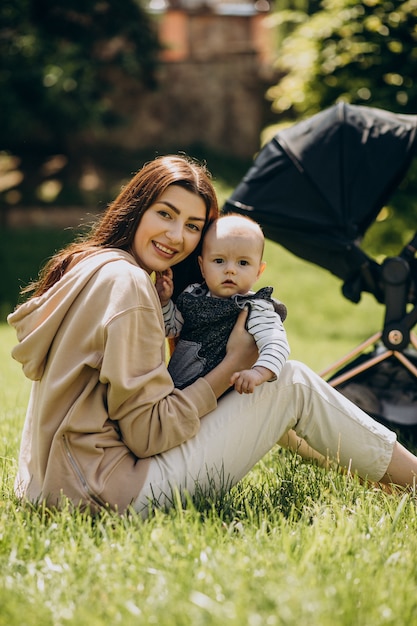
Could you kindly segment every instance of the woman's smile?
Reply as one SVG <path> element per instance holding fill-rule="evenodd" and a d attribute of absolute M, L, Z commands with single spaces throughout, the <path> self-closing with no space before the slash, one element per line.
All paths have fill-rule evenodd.
<path fill-rule="evenodd" d="M 206 219 L 206 207 L 202 197 L 178 185 L 170 185 L 143 215 L 135 234 L 132 247 L 132 252 L 139 265 L 149 273 L 156 271 L 163 271 L 184 259 L 192 253 L 198 245 Z"/>
<path fill-rule="evenodd" d="M 158 251 L 171 258 L 178 252 L 178 250 L 170 248 L 156 241 L 153 241 L 153 244 Z"/>

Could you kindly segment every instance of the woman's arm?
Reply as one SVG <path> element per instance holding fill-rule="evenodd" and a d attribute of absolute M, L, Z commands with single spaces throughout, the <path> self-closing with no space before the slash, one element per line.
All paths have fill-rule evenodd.
<path fill-rule="evenodd" d="M 229 338 L 226 349 L 226 355 L 222 362 L 206 375 L 204 378 L 210 385 L 216 397 L 218 398 L 232 386 L 231 379 L 232 375 L 237 371 L 241 369 L 249 369 L 255 362 L 258 356 L 258 351 L 254 339 L 246 330 L 245 325 L 248 312 L 245 310 L 240 314 L 233 330 Z"/>
<path fill-rule="evenodd" d="M 149 289 L 148 279 L 137 278 L 135 298 L 131 294 L 131 289 L 127 291 L 120 289 L 120 279 L 116 288 L 109 293 L 109 301 L 118 313 L 112 315 L 104 327 L 103 344 L 103 358 L 100 369 L 100 381 L 106 391 L 104 399 L 110 419 L 118 422 L 122 440 L 137 457 L 145 457 L 154 455 L 176 446 L 191 438 L 198 432 L 201 418 L 216 407 L 216 401 L 230 386 L 230 377 L 240 364 L 247 363 L 248 368 L 256 360 L 257 352 L 254 341 L 244 327 L 245 322 L 244 315 L 239 319 L 229 339 L 226 357 L 211 373 L 182 390 L 175 389 L 165 364 L 164 353 L 165 340 L 159 301 L 155 289 Z M 129 294 L 132 301 L 140 304 L 126 308 Z"/>

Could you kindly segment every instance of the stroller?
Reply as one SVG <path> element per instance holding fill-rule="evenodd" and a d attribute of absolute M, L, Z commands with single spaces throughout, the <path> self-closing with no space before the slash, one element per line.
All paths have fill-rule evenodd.
<path fill-rule="evenodd" d="M 262 225 L 266 237 L 280 244 L 299 257 L 327 269 L 343 281 L 342 293 L 348 299 L 358 304 L 362 292 L 370 292 L 385 308 L 384 327 L 320 374 L 332 385 L 379 421 L 386 424 L 408 439 L 417 437 L 417 338 L 412 329 L 417 322 L 417 262 L 414 257 L 417 247 L 417 233 L 397 256 L 386 258 L 381 265 L 369 257 L 359 246 L 359 241 L 403 178 L 411 163 L 417 143 L 417 115 L 401 115 L 375 108 L 339 103 L 311 117 L 279 132 L 264 147 L 223 208 L 224 212 L 235 212 L 251 216 Z"/>

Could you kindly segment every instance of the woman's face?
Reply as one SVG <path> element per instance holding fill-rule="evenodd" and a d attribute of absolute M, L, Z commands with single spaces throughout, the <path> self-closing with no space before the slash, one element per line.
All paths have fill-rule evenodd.
<path fill-rule="evenodd" d="M 139 265 L 149 273 L 153 271 L 163 271 L 185 259 L 198 245 L 206 219 L 206 207 L 202 198 L 198 195 L 176 185 L 170 185 L 161 195 L 144 213 L 135 234 L 132 246 L 132 252 Z"/>

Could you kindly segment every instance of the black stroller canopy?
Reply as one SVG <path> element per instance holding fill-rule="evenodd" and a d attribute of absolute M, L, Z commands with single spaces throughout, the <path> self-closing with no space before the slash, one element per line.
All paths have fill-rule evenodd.
<path fill-rule="evenodd" d="M 260 223 L 267 238 L 281 244 L 298 256 L 325 268 L 345 281 L 345 296 L 358 302 L 362 290 L 370 291 L 377 297 L 378 266 L 359 248 L 359 241 L 404 176 L 411 162 L 416 142 L 417 115 L 401 115 L 374 108 L 341 103 L 279 132 L 260 152 L 249 170 L 226 203 L 223 211 L 247 214 Z"/>
<path fill-rule="evenodd" d="M 281 244 L 298 256 L 327 269 L 344 281 L 343 294 L 354 302 L 359 302 L 362 291 L 370 291 L 385 308 L 384 327 L 321 373 L 328 382 L 377 419 L 417 435 L 417 336 L 412 329 L 417 323 L 417 233 L 396 257 L 386 257 L 380 266 L 360 248 L 360 240 L 405 174 L 413 158 L 417 139 L 417 115 L 400 115 L 374 108 L 344 104 L 338 104 L 306 120 L 280 131 L 260 152 L 253 164 L 224 207 L 224 211 L 243 213 L 259 222 L 268 238 Z"/>

